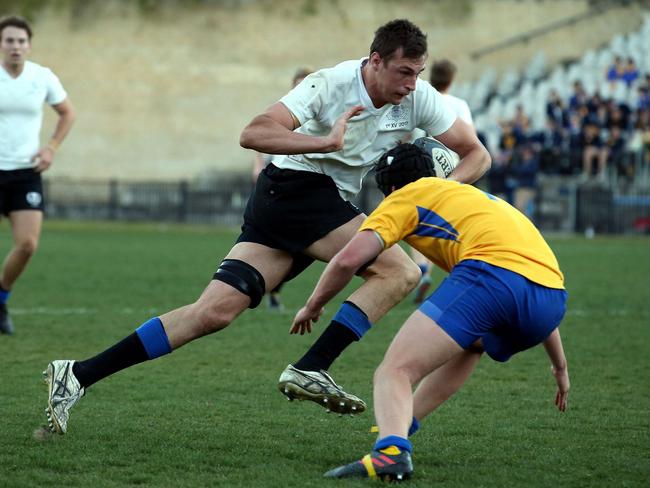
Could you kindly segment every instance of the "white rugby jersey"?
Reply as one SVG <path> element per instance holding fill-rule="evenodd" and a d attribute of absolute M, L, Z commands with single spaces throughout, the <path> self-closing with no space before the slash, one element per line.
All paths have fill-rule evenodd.
<path fill-rule="evenodd" d="M 30 61 L 26 61 L 22 72 L 17 78 L 13 79 L 4 68 L 0 65 L 0 170 L 12 170 L 29 168 L 33 166 L 31 159 L 38 151 L 40 147 L 39 139 L 43 115 L 43 103 L 46 102 L 51 105 L 57 105 L 66 99 L 67 95 L 58 78 L 51 70 Z"/>
<path fill-rule="evenodd" d="M 365 110 L 348 121 L 342 149 L 336 152 L 275 156 L 273 162 L 277 167 L 296 170 L 305 170 L 328 175 L 334 180 L 342 197 L 348 201 L 360 191 L 363 177 L 371 170 L 383 153 L 394 146 L 415 128 L 420 128 L 432 135 L 438 135 L 448 130 L 456 119 L 456 115 L 443 100 L 442 96 L 428 83 L 418 78 L 415 91 L 404 97 L 399 105 L 388 104 L 378 109 L 374 107 L 363 82 L 361 69 L 367 58 L 343 62 L 331 68 L 320 70 L 308 76 L 296 87 L 280 100 L 302 124 L 296 131 L 311 136 L 324 136 L 328 134 L 336 120 L 346 111 L 357 105 L 365 106 Z"/>

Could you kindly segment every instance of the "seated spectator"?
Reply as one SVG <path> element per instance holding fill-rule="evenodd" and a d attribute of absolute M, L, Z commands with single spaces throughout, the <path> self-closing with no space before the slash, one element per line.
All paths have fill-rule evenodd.
<path fill-rule="evenodd" d="M 510 158 L 516 149 L 523 141 L 524 137 L 522 133 L 517 129 L 512 121 L 502 121 L 501 126 L 502 131 L 499 144 L 499 148 L 502 158 L 510 159 Z"/>
<path fill-rule="evenodd" d="M 529 118 L 524 112 L 522 105 L 516 105 L 516 112 L 513 121 L 513 126 L 515 131 L 523 137 L 527 136 L 529 132 Z"/>
<path fill-rule="evenodd" d="M 499 143 L 498 151 L 493 160 L 492 166 L 487 176 L 490 193 L 500 197 L 509 202 L 512 202 L 512 194 L 515 184 L 511 171 L 511 163 L 517 151 L 517 148 L 524 142 L 524 137 L 522 133 L 514 127 L 514 121 L 501 121 L 501 135 Z"/>
<path fill-rule="evenodd" d="M 626 112 L 627 107 L 625 107 L 614 102 L 610 102 L 608 106 L 608 116 L 605 124 L 601 126 L 606 128 L 611 131 L 613 127 L 616 127 L 622 131 L 626 131 L 628 128 L 628 120 L 629 118 Z"/>
<path fill-rule="evenodd" d="M 489 192 L 494 195 L 508 202 L 512 202 L 512 187 L 510 171 L 510 161 L 498 158 L 494 158 L 491 166 L 486 176 L 487 178 Z"/>
<path fill-rule="evenodd" d="M 591 179 L 594 160 L 597 164 L 597 179 L 604 182 L 606 174 L 607 151 L 604 147 L 600 134 L 600 128 L 596 125 L 592 123 L 587 123 L 584 127 L 581 140 L 582 152 L 583 172 L 582 176 L 583 180 Z"/>
<path fill-rule="evenodd" d="M 638 89 L 638 95 L 637 109 L 644 110 L 650 108 L 650 88 L 644 85 L 640 85 Z"/>
<path fill-rule="evenodd" d="M 638 110 L 636 114 L 636 120 L 629 145 L 629 149 L 639 161 L 641 165 L 650 165 L 650 109 L 645 109 L 643 110 Z"/>
<path fill-rule="evenodd" d="M 618 127 L 615 126 L 610 130 L 603 149 L 607 155 L 607 165 L 616 169 L 618 175 L 626 177 L 628 180 L 632 180 L 634 176 L 634 165 L 628 165 L 625 156 L 625 151 L 626 141 L 622 132 Z"/>
<path fill-rule="evenodd" d="M 533 136 L 530 141 L 533 145 L 533 149 L 539 156 L 540 171 L 546 174 L 570 174 L 571 172 L 568 159 L 565 155 L 567 147 L 565 133 L 564 129 L 552 118 L 547 118 L 546 125 L 544 129 Z"/>
<path fill-rule="evenodd" d="M 567 111 L 562 100 L 556 90 L 551 90 L 549 95 L 549 99 L 546 105 L 546 110 L 547 118 L 552 119 L 555 123 L 561 127 L 568 127 L 568 116 Z"/>
<path fill-rule="evenodd" d="M 594 97 L 590 104 L 590 109 L 588 117 L 589 122 L 593 123 L 601 128 L 606 127 L 607 123 L 610 118 L 610 114 L 608 110 L 608 105 L 599 99 Z"/>
<path fill-rule="evenodd" d="M 641 124 L 639 126 L 641 133 L 641 140 L 643 144 L 643 151 L 644 149 L 643 158 L 644 156 L 643 163 L 645 166 L 650 165 L 650 111 L 645 109 Z"/>
<path fill-rule="evenodd" d="M 633 58 L 629 57 L 627 61 L 624 72 L 620 79 L 629 87 L 638 79 L 640 74 L 638 69 Z"/>
<path fill-rule="evenodd" d="M 616 56 L 612 64 L 607 68 L 606 75 L 606 80 L 610 83 L 610 87 L 613 87 L 617 80 L 621 79 L 625 70 L 620 56 Z"/>
<path fill-rule="evenodd" d="M 583 163 L 582 164 L 583 148 L 583 126 L 581 116 L 576 112 L 572 112 L 569 117 L 569 126 L 567 132 L 569 151 L 569 158 L 571 171 L 570 174 L 579 173 L 582 171 Z"/>
<path fill-rule="evenodd" d="M 586 105 L 587 101 L 587 95 L 583 85 L 580 80 L 576 80 L 573 84 L 574 92 L 570 98 L 569 103 L 569 110 L 577 110 L 580 105 Z"/>
<path fill-rule="evenodd" d="M 533 220 L 534 208 L 534 201 L 536 194 L 537 175 L 539 170 L 539 158 L 532 148 L 530 144 L 525 144 L 520 150 L 512 165 L 512 173 L 516 182 L 516 186 L 514 192 L 514 206 L 527 216 L 529 219 Z"/>
<path fill-rule="evenodd" d="M 590 114 L 595 114 L 599 109 L 605 105 L 605 101 L 602 98 L 599 92 L 596 92 L 592 97 L 588 98 L 586 104 Z"/>
<path fill-rule="evenodd" d="M 587 103 L 582 103 L 575 107 L 574 113 L 577 113 L 579 122 L 582 128 L 590 122 L 590 114 Z"/>

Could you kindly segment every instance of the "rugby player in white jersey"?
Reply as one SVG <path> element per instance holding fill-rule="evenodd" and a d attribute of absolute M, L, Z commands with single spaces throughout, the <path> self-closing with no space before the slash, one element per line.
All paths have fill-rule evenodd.
<path fill-rule="evenodd" d="M 0 212 L 10 219 L 14 244 L 4 260 L 0 276 L 0 333 L 13 334 L 14 327 L 6 306 L 12 287 L 24 270 L 37 248 L 40 236 L 44 204 L 43 200 L 41 174 L 51 166 L 57 150 L 69 131 L 74 120 L 74 111 L 67 95 L 56 75 L 49 69 L 26 60 L 31 50 L 32 27 L 23 19 L 15 16 L 0 18 L 0 50 L 2 57 L 0 61 Z M 45 145 L 41 145 L 39 139 L 42 123 L 44 102 L 51 105 L 58 115 L 58 120 L 53 134 Z"/>
<path fill-rule="evenodd" d="M 241 235 L 196 302 L 148 320 L 132 334 L 100 354 L 83 361 L 57 360 L 50 363 L 44 373 L 49 387 L 47 411 L 52 431 L 65 434 L 70 410 L 89 386 L 117 371 L 166 354 L 199 337 L 226 328 L 244 309 L 257 307 L 265 293 L 299 273 L 315 259 L 327 262 L 354 236 L 365 216 L 348 201 L 360 190 L 362 178 L 379 159 L 382 154 L 418 126 L 461 155 L 462 159 L 451 177 L 467 183 L 477 180 L 489 167 L 491 158 L 468 124 L 456 118 L 433 87 L 417 78 L 424 69 L 427 52 L 426 37 L 417 26 L 406 20 L 394 20 L 377 29 L 368 58 L 351 61 L 309 75 L 287 95 L 252 120 L 241 133 L 241 146 L 278 157 L 262 171 L 246 208 Z M 365 402 L 337 386 L 326 371 L 338 355 L 415 287 L 421 275 L 415 263 L 396 245 L 356 272 L 366 281 L 341 308 L 325 331 L 303 358 L 286 369 L 281 378 L 282 391 L 289 396 L 314 400 L 334 411 L 348 414 L 365 410 Z"/>

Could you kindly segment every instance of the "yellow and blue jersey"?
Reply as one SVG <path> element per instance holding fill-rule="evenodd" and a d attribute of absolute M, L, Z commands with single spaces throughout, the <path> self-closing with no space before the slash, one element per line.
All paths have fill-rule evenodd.
<path fill-rule="evenodd" d="M 518 273 L 533 282 L 550 288 L 564 289 L 564 278 L 554 254 L 533 223 L 519 211 L 504 201 L 472 186 L 428 176 L 412 183 L 390 194 L 364 222 L 359 230 L 373 230 L 382 238 L 386 249 L 403 239 L 445 271 L 450 272 L 453 267 L 464 260 L 478 260 Z"/>

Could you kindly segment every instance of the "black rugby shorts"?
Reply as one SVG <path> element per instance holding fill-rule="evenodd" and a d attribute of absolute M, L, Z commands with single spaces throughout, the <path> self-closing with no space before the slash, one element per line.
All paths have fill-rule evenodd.
<path fill-rule="evenodd" d="M 34 210 L 43 211 L 44 207 L 43 191 L 41 175 L 30 168 L 20 170 L 0 171 L 0 212 L 5 215 L 16 210 Z"/>
<path fill-rule="evenodd" d="M 351 203 L 342 199 L 334 182 L 329 176 L 312 172 L 281 169 L 271 164 L 261 172 L 254 190 L 249 199 L 244 215 L 243 230 L 236 242 L 251 242 L 286 251 L 294 256 L 294 268 L 287 279 L 294 277 L 307 267 L 314 260 L 301 253 L 308 247 L 335 229 L 355 218 L 361 211 Z"/>

